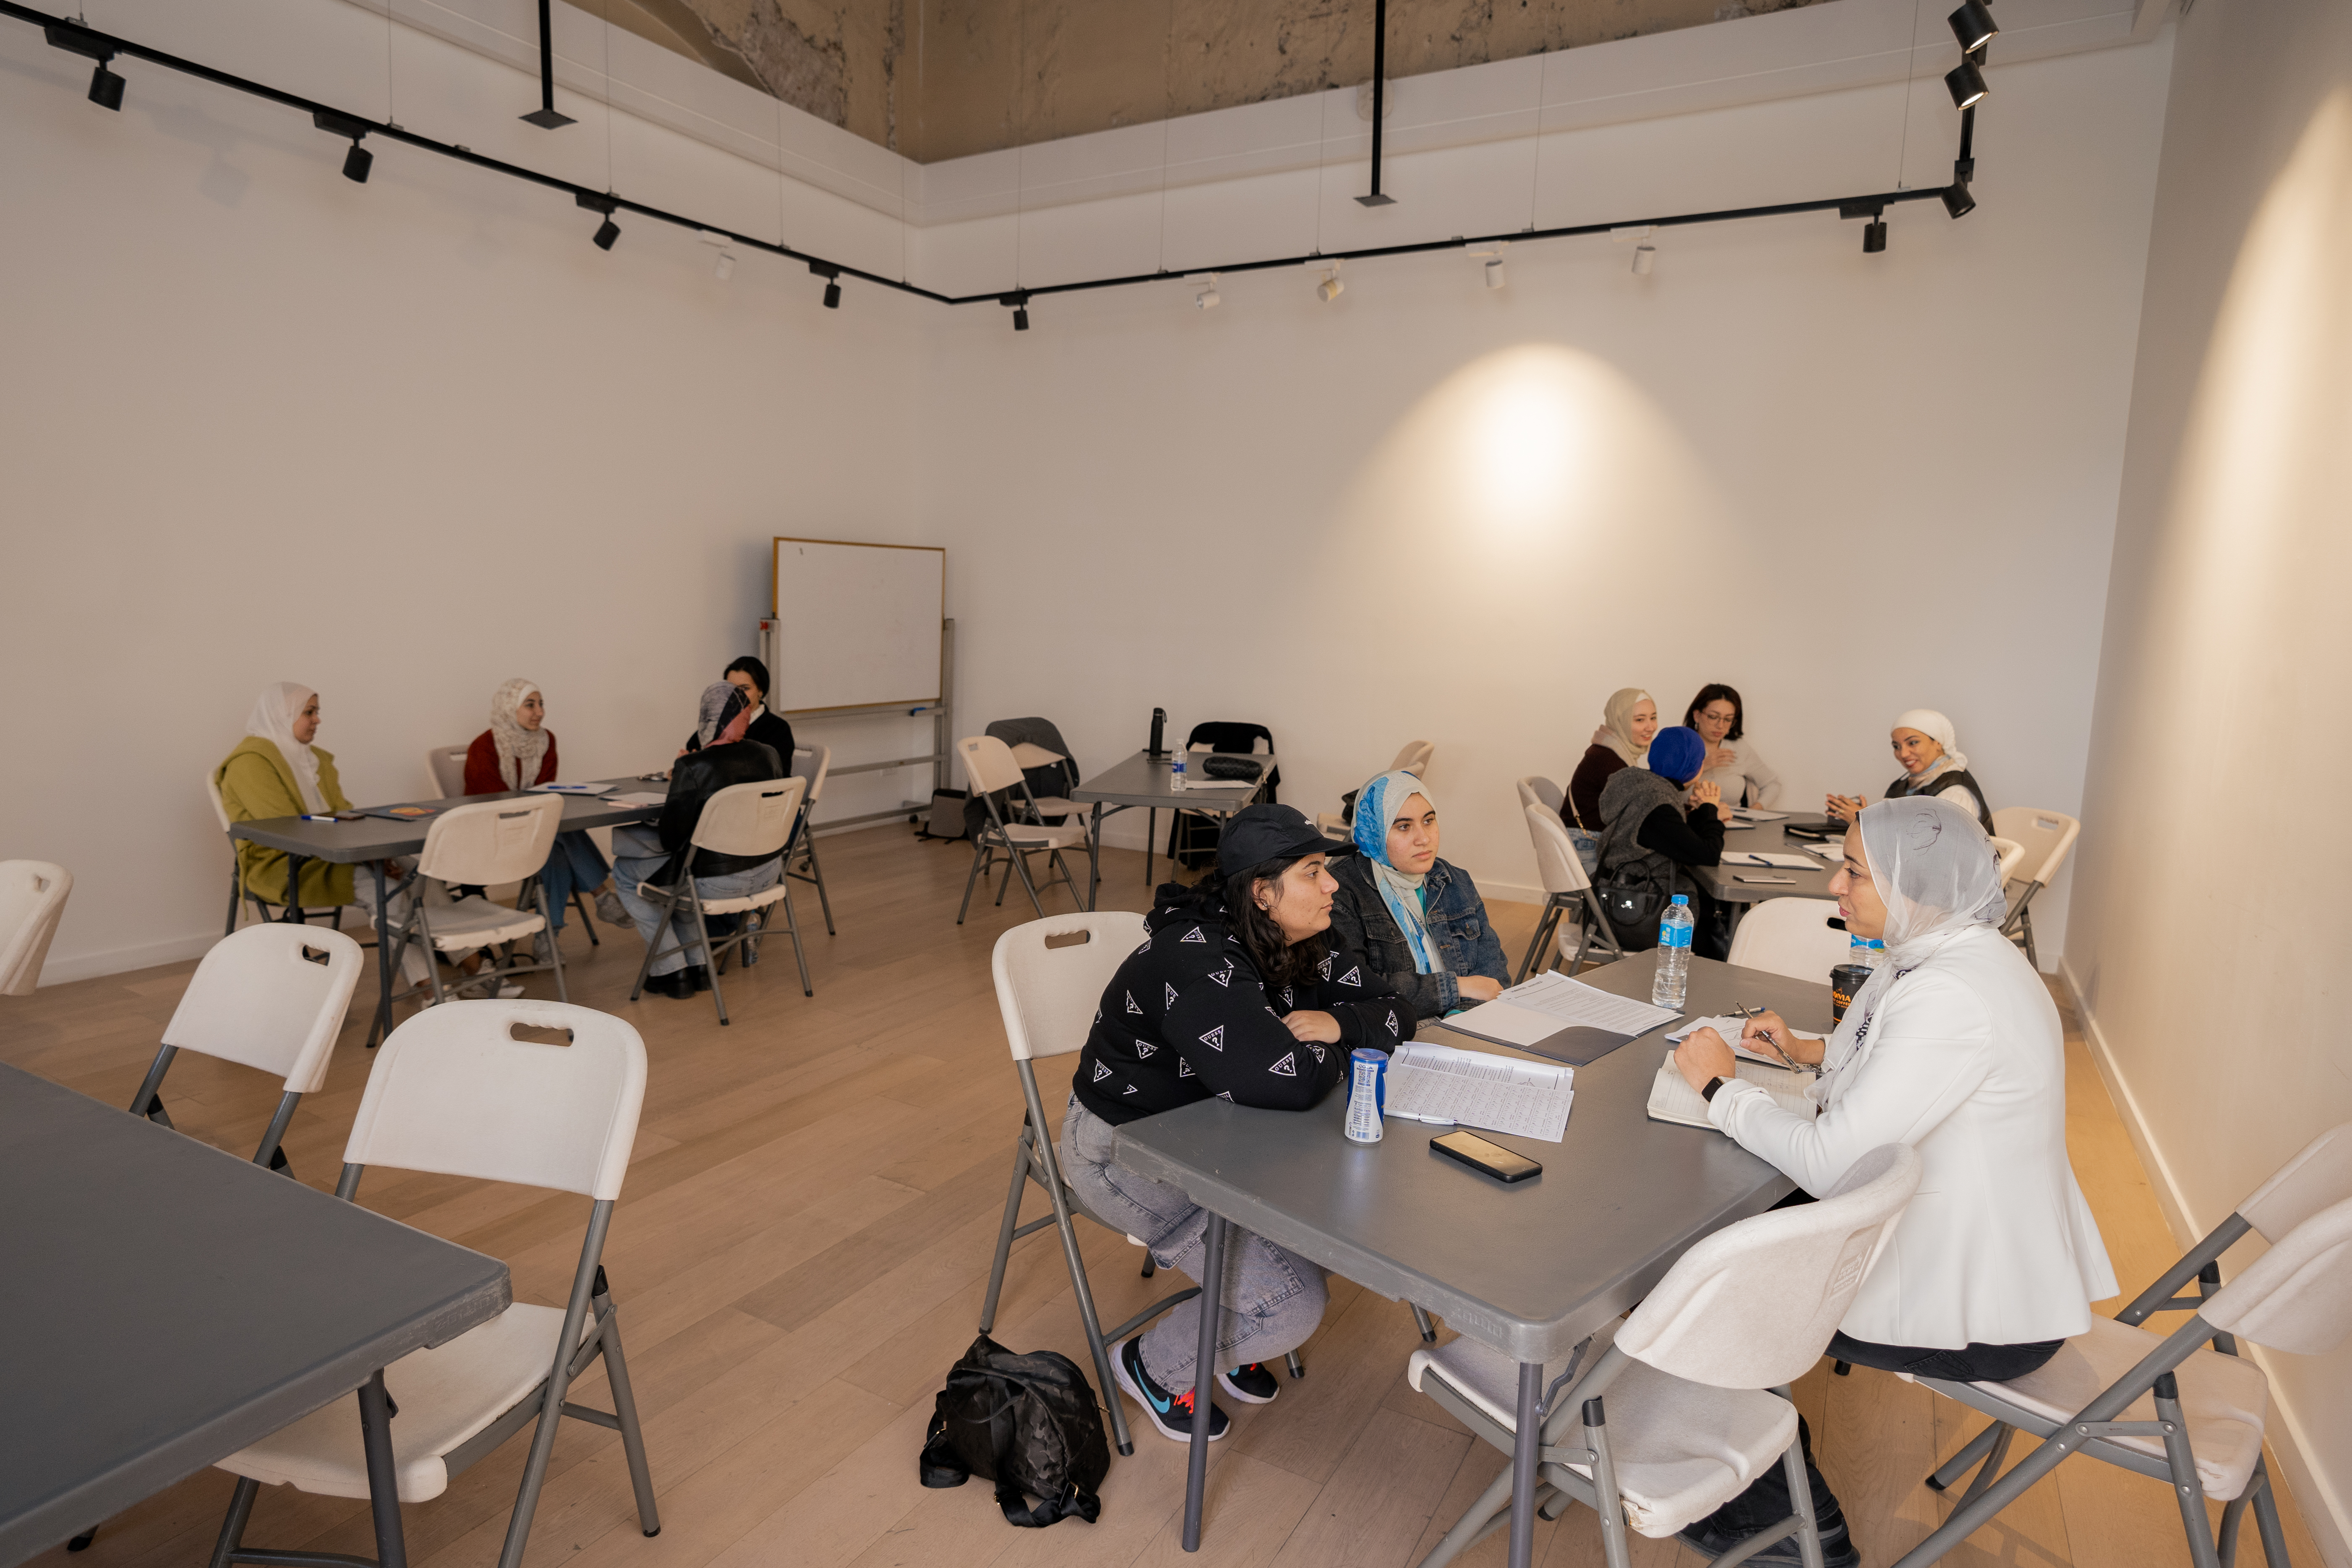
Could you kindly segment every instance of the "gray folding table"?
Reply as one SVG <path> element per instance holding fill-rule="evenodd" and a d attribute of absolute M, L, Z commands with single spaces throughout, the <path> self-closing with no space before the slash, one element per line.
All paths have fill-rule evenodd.
<path fill-rule="evenodd" d="M 230 836 L 287 853 L 289 899 L 284 920 L 299 922 L 299 878 L 305 861 L 313 858 L 334 864 L 365 865 L 373 879 L 378 909 L 383 909 L 386 889 L 383 861 L 421 851 L 433 817 L 429 815 L 408 820 L 365 816 L 352 821 L 316 821 L 300 816 L 238 822 L 231 826 Z M 604 795 L 563 794 L 562 832 L 643 822 L 658 816 L 661 806 L 620 806 Z M 385 1037 L 391 1026 L 393 966 L 379 951 L 379 1004 L 370 1045 Z M 529 797 L 536 792 L 502 792 L 413 804 L 439 810 L 459 805 Z M 607 781 L 614 794 L 663 791 L 667 785 L 632 777 Z"/>
<path fill-rule="evenodd" d="M 403 1568 L 404 1554 L 381 1371 L 414 1350 L 448 1341 L 502 1312 L 511 1299 L 507 1266 L 12 1068 L 0 1065 L 0 1568 L 24 1561 L 355 1390 L 359 1390 L 380 1563 Z"/>
<path fill-rule="evenodd" d="M 1190 787 L 1179 792 L 1171 784 L 1172 758 L 1138 752 L 1072 789 L 1067 798 L 1077 804 L 1092 804 L 1088 830 L 1089 861 L 1088 910 L 1094 910 L 1098 885 L 1102 825 L 1107 817 L 1135 807 L 1147 810 L 1145 884 L 1150 886 L 1157 811 L 1163 809 L 1228 816 L 1257 800 L 1276 770 L 1276 758 L 1267 753 L 1219 753 L 1188 754 L 1188 775 L 1207 754 L 1243 756 L 1263 767 L 1256 787 Z"/>
<path fill-rule="evenodd" d="M 1807 868 L 1778 868 L 1728 862 L 1717 866 L 1681 868 L 1708 896 L 1729 906 L 1733 930 L 1749 905 L 1774 898 L 1791 897 L 1828 900 L 1834 897 L 1827 888 L 1840 863 L 1812 855 L 1812 841 L 1786 837 L 1781 822 L 1769 822 L 1729 828 L 1725 838 L 1725 856 L 1742 851 L 1799 855 L 1810 862 Z M 1739 878 L 1790 878 L 1790 883 L 1739 881 Z"/>
<path fill-rule="evenodd" d="M 1429 1139 L 1447 1130 L 1392 1118 L 1375 1146 L 1347 1142 L 1341 1093 L 1304 1115 L 1245 1108 L 1214 1098 L 1119 1127 L 1117 1163 L 1179 1187 L 1210 1213 L 1203 1278 L 1219 1278 L 1229 1224 L 1242 1226 L 1391 1299 L 1402 1299 L 1441 1315 L 1459 1331 L 1520 1362 L 1509 1564 L 1527 1568 L 1531 1548 L 1543 1372 L 1607 1321 L 1639 1302 L 1689 1246 L 1721 1226 L 1767 1209 L 1793 1189 L 1787 1178 L 1717 1131 L 1649 1121 L 1644 1106 L 1663 1053 L 1662 1028 L 1576 1068 L 1574 1105 L 1562 1143 L 1480 1132 L 1543 1163 L 1541 1175 L 1507 1186 L 1432 1152 Z M 1692 1014 L 1720 1014 L 1741 1003 L 1772 1008 L 1807 1034 L 1829 1030 L 1828 986 L 1695 958 L 1686 998 Z M 1598 989 L 1648 999 L 1655 952 L 1633 955 L 1580 978 Z M 1208 1453 L 1205 1421 L 1199 1421 L 1192 1447 L 1183 1545 L 1197 1550 Z M 1216 1309 L 1203 1311 L 1195 1409 L 1205 1409 L 1212 1393 Z M 1447 1044 L 1497 1053 L 1509 1048 L 1434 1030 Z"/>

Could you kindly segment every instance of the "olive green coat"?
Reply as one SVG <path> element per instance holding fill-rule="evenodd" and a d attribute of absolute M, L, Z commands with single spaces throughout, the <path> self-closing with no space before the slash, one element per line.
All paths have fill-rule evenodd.
<path fill-rule="evenodd" d="M 214 774 L 223 805 L 232 822 L 254 821 L 299 816 L 306 810 L 292 770 L 272 741 L 250 736 L 242 740 Z M 286 853 L 242 839 L 236 841 L 237 863 L 245 889 L 274 904 L 286 902 Z M 349 904 L 354 900 L 354 867 L 307 859 L 300 877 L 300 904 L 310 909 Z M 330 811 L 349 810 L 331 753 L 313 746 L 321 795 Z"/>

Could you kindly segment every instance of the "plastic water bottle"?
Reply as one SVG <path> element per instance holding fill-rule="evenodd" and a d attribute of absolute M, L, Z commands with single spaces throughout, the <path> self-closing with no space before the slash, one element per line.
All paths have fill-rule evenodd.
<path fill-rule="evenodd" d="M 1884 941 L 1866 939 L 1850 933 L 1849 964 L 1865 969 L 1874 969 L 1884 960 Z"/>
<path fill-rule="evenodd" d="M 1171 756 L 1171 791 L 1181 792 L 1187 789 L 1187 761 L 1185 750 L 1176 750 Z"/>
<path fill-rule="evenodd" d="M 1661 920 L 1655 973 L 1651 999 L 1654 1005 L 1681 1011 L 1685 1005 L 1695 923 L 1686 895 L 1675 894 Z"/>

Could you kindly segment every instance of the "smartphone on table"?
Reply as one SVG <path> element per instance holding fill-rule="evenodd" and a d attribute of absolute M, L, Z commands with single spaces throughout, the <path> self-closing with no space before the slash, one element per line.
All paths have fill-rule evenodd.
<path fill-rule="evenodd" d="M 1507 1183 L 1520 1182 L 1541 1173 L 1541 1163 L 1465 1131 L 1432 1138 L 1429 1146 L 1436 1152 Z"/>

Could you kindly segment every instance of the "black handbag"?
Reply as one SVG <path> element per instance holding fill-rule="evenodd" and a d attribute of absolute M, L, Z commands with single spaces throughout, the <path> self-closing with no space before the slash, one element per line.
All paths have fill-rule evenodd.
<path fill-rule="evenodd" d="M 1039 1529 L 1073 1516 L 1091 1524 L 1101 1513 L 1097 1489 L 1109 1471 L 1109 1455 L 1094 1390 L 1085 1375 L 1066 1356 L 1049 1352 L 1016 1355 L 982 1334 L 950 1371 L 937 1401 L 919 1464 L 919 1480 L 928 1489 L 960 1487 L 973 1474 L 992 1481 L 1004 1519 L 1013 1525 Z M 1039 1500 L 1033 1507 L 1024 1503 L 1024 1495 Z"/>
<path fill-rule="evenodd" d="M 1635 883 L 1606 879 L 1594 884 L 1605 915 L 1622 947 L 1628 951 L 1643 951 L 1655 944 L 1659 919 L 1671 894 L 1646 881 Z"/>

